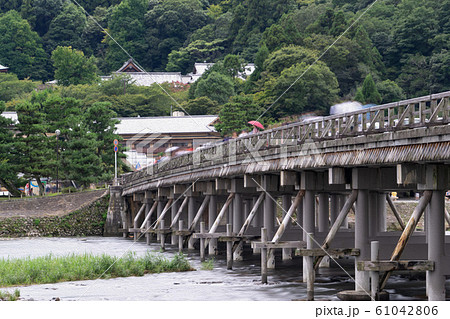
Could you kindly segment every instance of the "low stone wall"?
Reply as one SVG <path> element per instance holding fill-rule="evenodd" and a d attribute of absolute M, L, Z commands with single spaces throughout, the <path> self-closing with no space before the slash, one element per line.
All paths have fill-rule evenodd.
<path fill-rule="evenodd" d="M 24 217 L 14 217 L 0 218 L 0 237 L 21 237 L 44 236 L 66 237 L 69 236 L 102 236 L 109 203 L 109 195 L 106 195 L 93 202 L 71 213 L 61 216 Z"/>

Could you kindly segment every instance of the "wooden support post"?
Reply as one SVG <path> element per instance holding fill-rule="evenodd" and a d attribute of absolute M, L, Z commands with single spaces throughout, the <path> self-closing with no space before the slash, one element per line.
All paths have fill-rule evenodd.
<path fill-rule="evenodd" d="M 314 259 L 313 255 L 308 257 L 304 257 L 306 262 L 306 271 L 307 279 L 306 277 L 307 287 L 307 300 L 310 301 L 314 300 L 314 290 L 315 272 L 313 262 L 314 264 Z M 307 249 L 312 249 L 313 247 L 313 234 L 308 232 L 307 237 Z"/>
<path fill-rule="evenodd" d="M 392 261 L 397 261 L 399 260 L 408 241 L 410 237 L 414 231 L 424 211 L 431 199 L 432 195 L 432 191 L 424 191 L 423 195 L 420 199 L 418 204 L 414 210 L 398 242 L 390 259 Z M 381 280 L 380 287 L 381 292 L 384 288 L 391 273 L 390 271 L 384 274 Z"/>
<path fill-rule="evenodd" d="M 161 249 L 164 251 L 165 249 L 165 241 L 166 235 L 165 233 L 161 233 L 160 236 Z M 161 220 L 160 225 L 161 226 L 161 230 L 163 230 L 165 226 L 165 221 L 163 220 L 165 219 Z"/>
<path fill-rule="evenodd" d="M 329 225 L 330 207 L 329 202 L 329 197 L 328 193 L 319 193 L 318 198 L 319 203 L 318 208 L 318 231 L 323 233 L 324 232 L 328 232 L 330 226 Z M 321 268 L 329 268 L 330 266 L 330 260 L 329 256 L 325 256 L 322 260 L 319 266 Z"/>
<path fill-rule="evenodd" d="M 267 275 L 268 271 L 267 266 L 267 248 L 261 248 L 261 281 L 263 284 L 267 284 Z M 261 241 L 262 243 L 266 243 L 267 241 L 267 229 L 265 228 L 261 228 Z"/>
<path fill-rule="evenodd" d="M 371 292 L 372 300 L 375 300 L 374 301 L 378 299 L 379 287 L 379 272 L 377 271 L 370 271 L 371 287 Z M 372 241 L 371 244 L 371 262 L 375 262 L 379 261 L 379 242 L 377 241 Z"/>
<path fill-rule="evenodd" d="M 215 195 L 211 195 L 211 198 L 209 203 L 208 222 L 208 226 L 209 230 L 212 227 L 214 222 L 217 217 L 217 196 Z M 211 239 L 210 243 L 208 247 L 208 254 L 211 255 L 215 255 L 218 253 L 217 250 L 217 239 Z"/>
<path fill-rule="evenodd" d="M 178 242 L 179 252 L 181 253 L 183 249 L 183 236 L 181 235 L 179 235 Z M 184 222 L 183 220 L 179 220 L 179 231 L 182 231 L 184 227 Z"/>
<path fill-rule="evenodd" d="M 173 200 L 174 199 L 169 199 L 160 215 L 159 215 L 153 228 L 153 229 L 157 229 L 160 224 L 171 207 Z"/>
<path fill-rule="evenodd" d="M 233 263 L 233 254 L 232 250 L 233 242 L 231 241 L 227 241 L 226 245 L 227 253 L 227 268 L 228 270 L 232 269 Z M 228 224 L 226 226 L 226 230 L 227 236 L 231 237 L 232 235 L 232 225 Z"/>
<path fill-rule="evenodd" d="M 283 218 L 285 218 L 287 213 L 290 208 L 292 204 L 292 198 L 290 194 L 286 194 L 282 195 L 282 200 Z M 291 260 L 292 258 L 292 249 L 288 248 L 283 248 L 282 251 L 282 260 Z M 288 230 L 289 229 L 293 218 L 291 214 L 291 221 L 290 219 L 286 226 L 286 230 Z"/>
<path fill-rule="evenodd" d="M 291 219 L 293 214 L 296 210 L 298 206 L 301 202 L 305 194 L 305 190 L 300 190 L 294 200 L 291 206 L 285 216 L 280 226 L 277 231 L 272 240 L 272 242 L 278 243 L 281 239 L 281 238 L 285 231 L 289 222 L 291 222 Z"/>
<path fill-rule="evenodd" d="M 194 197 L 193 196 L 189 196 L 188 209 L 188 215 L 187 226 L 189 227 L 192 223 L 194 219 L 195 215 L 196 207 L 196 201 Z M 188 249 L 194 249 L 194 241 L 192 237 L 188 237 L 188 241 L 187 246 Z"/>
<path fill-rule="evenodd" d="M 338 216 L 335 222 L 331 228 L 321 247 L 325 250 L 329 248 L 331 243 L 335 236 L 341 226 L 342 222 L 344 221 L 350 210 L 356 200 L 358 195 L 358 191 L 357 190 L 353 190 L 343 207 Z M 315 269 L 317 269 L 322 259 L 322 257 L 318 257 L 315 261 Z"/>
<path fill-rule="evenodd" d="M 355 257 L 355 291 L 359 291 L 368 292 L 370 289 L 370 280 L 369 273 L 364 271 L 359 271 L 356 266 L 356 262 L 368 260 L 370 257 L 369 234 L 369 191 L 366 189 L 358 189 L 358 197 L 356 203 L 355 226 L 355 235 L 354 240 L 355 244 L 355 248 L 360 250 L 360 255 Z"/>
<path fill-rule="evenodd" d="M 150 222 L 151 217 L 156 210 L 158 205 L 158 201 L 155 201 L 152 206 L 144 221 L 143 222 L 140 227 L 141 229 L 141 231 L 145 231 L 146 232 L 149 228 L 147 224 L 149 222 Z"/>
<path fill-rule="evenodd" d="M 386 200 L 392 211 L 400 226 L 403 231 L 405 228 L 404 222 L 403 221 L 395 206 L 395 205 L 392 200 L 389 194 L 390 193 L 386 194 Z"/>
<path fill-rule="evenodd" d="M 146 242 L 147 245 L 150 245 L 151 239 L 151 234 L 147 232 L 145 232 Z M 150 204 L 148 204 L 146 205 L 145 214 L 145 218 L 144 218 L 145 220 L 150 212 L 150 208 L 151 210 Z M 145 224 L 145 229 L 149 229 L 150 227 L 150 221 L 147 221 L 146 226 Z"/>
<path fill-rule="evenodd" d="M 254 218 L 260 210 L 259 209 L 260 205 L 264 199 L 265 193 L 261 192 L 257 200 L 253 206 L 243 225 L 239 231 L 237 235 L 239 237 L 243 236 L 246 232 L 251 224 Z M 238 249 L 242 249 L 243 243 L 243 241 L 239 241 L 233 245 L 233 252 Z"/>
<path fill-rule="evenodd" d="M 210 199 L 210 195 L 207 195 L 204 199 L 199 209 L 190 226 L 189 225 L 189 230 L 194 231 L 197 224 L 200 219 L 208 206 Z"/>
<path fill-rule="evenodd" d="M 185 197 L 183 201 L 171 223 L 170 228 L 172 228 L 176 226 L 181 215 L 185 208 L 188 203 L 189 199 L 189 197 Z"/>
<path fill-rule="evenodd" d="M 201 262 L 204 262 L 205 260 L 205 240 L 206 239 L 202 238 L 200 240 L 200 258 Z M 205 233 L 205 222 L 200 222 L 200 233 L 203 234 Z"/>
<path fill-rule="evenodd" d="M 175 199 L 171 207 L 171 221 L 169 225 L 171 225 L 178 211 L 179 206 L 180 202 L 179 203 L 179 198 Z M 176 245 L 178 241 L 178 237 L 172 232 L 171 237 L 171 245 Z"/>
<path fill-rule="evenodd" d="M 305 190 L 305 197 L 303 201 L 304 216 L 303 221 L 304 222 L 303 229 L 303 239 L 306 243 L 309 234 L 315 234 L 315 209 L 316 205 L 315 198 L 315 191 L 311 190 Z M 303 257 L 303 282 L 307 282 L 307 276 L 308 278 L 307 269 L 308 261 L 307 257 Z"/>
<path fill-rule="evenodd" d="M 235 194 L 234 193 L 230 193 L 230 194 L 227 199 L 227 200 L 219 213 L 213 225 L 210 229 L 208 233 L 211 234 L 215 233 L 220 224 L 220 223 L 228 210 L 228 208 L 231 203 L 233 199 Z M 208 246 L 209 242 L 209 241 L 207 238 L 205 245 Z"/>
<path fill-rule="evenodd" d="M 136 229 L 138 228 L 138 221 L 142 214 L 144 212 L 147 205 L 148 204 L 144 203 L 139 210 L 135 217 L 133 221 L 134 229 Z M 134 230 L 133 233 L 133 240 L 136 241 L 137 241 L 138 237 L 138 232 L 135 231 L 137 230 Z"/>
<path fill-rule="evenodd" d="M 242 195 L 238 193 L 236 193 L 236 194 L 233 201 L 233 225 L 232 223 L 233 232 L 236 233 L 240 230 L 243 224 L 243 202 Z M 242 261 L 243 259 L 243 244 L 241 245 L 237 245 L 233 252 L 233 259 L 236 261 Z"/>

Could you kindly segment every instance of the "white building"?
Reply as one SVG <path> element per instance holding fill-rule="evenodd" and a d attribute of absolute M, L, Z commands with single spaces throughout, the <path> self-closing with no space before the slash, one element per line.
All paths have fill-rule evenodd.
<path fill-rule="evenodd" d="M 195 63 L 194 66 L 193 72 L 183 75 L 179 72 L 147 72 L 141 68 L 131 59 L 126 62 L 123 65 L 120 69 L 113 73 L 117 75 L 124 74 L 128 75 L 135 82 L 133 83 L 139 86 L 149 86 L 154 83 L 177 82 L 184 84 L 188 84 L 193 83 L 201 77 L 205 71 L 214 65 L 214 63 Z M 252 62 L 244 67 L 244 72 L 239 74 L 239 78 L 244 79 L 253 73 L 255 69 L 255 65 Z M 105 80 L 110 79 L 110 77 L 101 77 Z"/>
<path fill-rule="evenodd" d="M 153 163 L 159 153 L 163 153 L 170 148 L 177 149 L 177 151 L 191 151 L 203 145 L 221 140 L 220 134 L 215 130 L 214 125 L 218 118 L 216 115 L 197 115 L 195 116 L 173 116 L 151 117 L 135 117 L 117 118 L 120 122 L 117 126 L 116 133 L 124 139 L 120 143 L 127 148 L 126 154 L 128 164 L 134 169 L 142 168 Z"/>

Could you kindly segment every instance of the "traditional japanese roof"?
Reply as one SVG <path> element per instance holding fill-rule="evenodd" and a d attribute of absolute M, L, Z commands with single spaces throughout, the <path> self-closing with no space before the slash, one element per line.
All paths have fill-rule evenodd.
<path fill-rule="evenodd" d="M 121 121 L 117 126 L 116 133 L 120 135 L 137 134 L 162 133 L 166 134 L 177 133 L 202 133 L 215 132 L 213 124 L 219 116 L 213 115 L 203 115 L 189 116 L 173 116 L 151 117 L 133 117 L 117 118 Z"/>
<path fill-rule="evenodd" d="M 124 63 L 122 67 L 118 70 L 115 72 L 127 72 L 125 73 L 131 72 L 135 72 L 144 73 L 145 71 L 141 68 L 131 59 L 130 59 Z"/>
<path fill-rule="evenodd" d="M 9 68 L 0 64 L 0 72 L 6 72 Z"/>

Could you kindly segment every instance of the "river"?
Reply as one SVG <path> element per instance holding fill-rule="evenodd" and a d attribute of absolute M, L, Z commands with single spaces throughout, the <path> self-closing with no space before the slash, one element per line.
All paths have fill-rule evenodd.
<path fill-rule="evenodd" d="M 214 256 L 214 270 L 201 270 L 198 251 L 185 251 L 189 261 L 196 271 L 177 273 L 150 274 L 139 277 L 133 277 L 58 283 L 19 287 L 22 299 L 47 301 L 57 298 L 68 301 L 78 300 L 87 301 L 113 300 L 132 301 L 234 301 L 241 300 L 248 301 L 255 300 L 280 301 L 301 300 L 306 298 L 306 285 L 301 280 L 300 258 L 283 262 L 277 259 L 277 269 L 269 271 L 268 284 L 264 285 L 260 283 L 260 262 L 258 254 L 253 256 L 248 252 L 244 261 L 234 263 L 234 270 L 227 270 L 224 256 Z M 159 255 L 159 246 L 155 244 L 147 245 L 142 241 L 134 243 L 131 239 L 117 238 L 88 237 L 84 238 L 24 238 L 0 240 L 0 258 L 19 258 L 29 256 L 33 257 L 51 254 L 56 255 L 64 255 L 75 253 L 109 254 L 119 256 L 129 251 L 141 255 L 149 251 Z M 331 267 L 320 269 L 316 279 L 315 290 L 316 300 L 337 300 L 336 293 L 342 290 L 354 289 L 353 281 L 341 270 L 336 266 Z M 391 300 L 425 300 L 425 283 L 422 278 L 416 277 L 412 279 L 396 275 L 391 277 L 386 290 L 391 293 Z M 353 276 L 352 262 L 348 260 L 339 260 Z M 169 246 L 164 255 L 170 257 L 178 251 Z M 450 281 L 447 280 L 447 296 L 449 296 Z"/>

